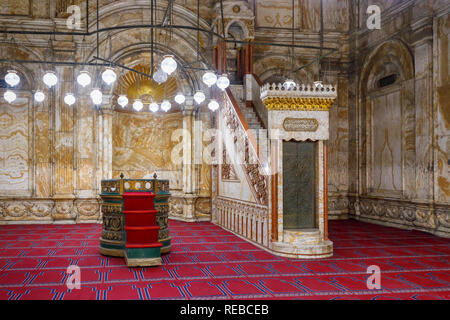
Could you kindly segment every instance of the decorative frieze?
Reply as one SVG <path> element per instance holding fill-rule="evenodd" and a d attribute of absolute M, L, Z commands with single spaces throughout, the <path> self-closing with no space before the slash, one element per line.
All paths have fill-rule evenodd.
<path fill-rule="evenodd" d="M 328 218 L 329 220 L 336 219 L 346 219 L 348 218 L 349 208 L 349 201 L 347 196 L 343 196 L 339 195 L 337 196 L 329 195 L 328 200 Z"/>
<path fill-rule="evenodd" d="M 27 199 L 10 199 L 0 200 L 0 224 L 6 224 L 14 222 L 25 222 L 30 223 L 42 221 L 45 222 L 76 222 L 80 221 L 87 222 L 97 222 L 101 215 L 100 210 L 100 204 L 98 198 L 84 199 Z"/>
<path fill-rule="evenodd" d="M 431 205 L 416 203 L 409 201 L 393 200 L 358 197 L 360 198 L 350 197 L 349 202 L 350 215 L 354 218 L 371 222 L 375 221 L 409 229 L 415 229 L 432 233 L 437 234 L 441 236 L 450 237 L 450 211 L 447 206 Z"/>
<path fill-rule="evenodd" d="M 194 195 L 181 194 L 173 193 L 169 200 L 169 218 L 177 220 L 185 221 L 189 222 L 202 221 L 211 221 L 211 197 L 201 197 Z"/>

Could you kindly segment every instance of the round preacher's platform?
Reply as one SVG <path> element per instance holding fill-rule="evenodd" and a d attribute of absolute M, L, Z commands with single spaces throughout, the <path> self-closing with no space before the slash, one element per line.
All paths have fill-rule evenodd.
<path fill-rule="evenodd" d="M 149 266 L 161 264 L 154 259 L 146 259 L 145 252 L 151 252 L 151 256 L 158 256 L 161 254 L 169 253 L 171 249 L 171 239 L 168 225 L 169 203 L 168 203 L 170 196 L 169 181 L 165 180 L 157 180 L 156 175 L 154 179 L 145 180 L 137 179 L 102 180 L 102 193 L 101 191 L 103 224 L 100 242 L 100 253 L 108 256 L 125 257 L 128 266 Z M 139 254 L 133 259 L 127 256 L 127 242 L 126 217 L 124 203 L 124 194 L 130 195 L 135 194 L 151 194 L 155 195 L 151 204 L 151 210 L 156 210 L 156 225 L 158 228 L 158 241 L 161 245 L 161 247 L 143 250 L 132 250 L 134 254 Z"/>

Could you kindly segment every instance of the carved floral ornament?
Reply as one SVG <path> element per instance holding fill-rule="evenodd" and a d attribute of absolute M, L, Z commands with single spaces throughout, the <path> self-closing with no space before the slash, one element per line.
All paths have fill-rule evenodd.
<path fill-rule="evenodd" d="M 430 208 L 424 208 L 414 204 L 405 204 L 402 202 L 361 199 L 359 200 L 351 200 L 349 203 L 350 208 L 354 215 L 367 218 L 395 223 L 400 223 L 417 227 L 433 232 L 440 230 L 450 229 L 450 214 L 444 208 L 436 207 L 432 209 Z"/>
<path fill-rule="evenodd" d="M 283 84 L 277 84 L 266 84 L 261 89 L 261 98 L 268 110 L 279 110 L 302 111 L 329 111 L 337 97 L 337 91 L 335 87 L 331 85 L 316 86 L 314 85 L 300 85 L 296 84 L 289 88 L 285 88 Z"/>
<path fill-rule="evenodd" d="M 253 194 L 257 200 L 258 204 L 267 205 L 269 197 L 268 194 L 268 178 L 260 173 L 264 170 L 261 164 L 249 164 L 247 163 L 242 165 L 244 172 L 249 183 Z M 227 98 L 224 102 L 222 112 L 226 126 L 232 131 L 236 133 L 235 137 L 239 136 L 243 137 L 248 136 L 246 132 L 238 118 L 230 100 Z M 258 159 L 257 154 L 253 147 L 251 147 L 246 143 L 245 149 L 237 152 L 244 152 L 244 155 L 253 159 Z"/>
<path fill-rule="evenodd" d="M 91 199 L 81 199 L 75 200 L 71 199 L 63 200 L 12 200 L 0 201 L 0 215 L 6 220 L 73 220 L 78 219 L 87 220 L 96 220 L 100 214 L 100 205 L 98 199 L 93 198 Z"/>

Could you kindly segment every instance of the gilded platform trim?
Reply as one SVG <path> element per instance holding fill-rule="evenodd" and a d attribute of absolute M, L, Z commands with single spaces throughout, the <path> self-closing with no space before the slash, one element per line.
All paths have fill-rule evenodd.
<path fill-rule="evenodd" d="M 322 85 L 318 86 L 312 85 L 295 85 L 287 88 L 282 84 L 277 84 L 266 84 L 261 89 L 261 99 L 268 110 L 307 111 L 329 111 L 337 97 L 337 91 L 335 87 L 331 85 Z"/>
<path fill-rule="evenodd" d="M 264 100 L 264 104 L 265 104 L 268 110 L 285 110 L 292 111 L 290 110 L 299 111 L 329 111 L 329 110 L 334 102 L 334 99 L 324 98 L 296 98 L 274 97 L 269 97 Z"/>

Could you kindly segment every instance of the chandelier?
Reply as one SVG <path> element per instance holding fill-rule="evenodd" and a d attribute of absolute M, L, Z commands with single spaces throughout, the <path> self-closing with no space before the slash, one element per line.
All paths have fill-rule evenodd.
<path fill-rule="evenodd" d="M 95 85 L 89 92 L 89 96 L 92 102 L 95 106 L 99 106 L 104 102 L 101 83 L 106 87 L 110 87 L 115 84 L 118 78 L 115 68 L 120 68 L 132 71 L 142 75 L 142 72 L 99 57 L 99 47 L 98 24 L 97 20 L 97 55 L 93 57 L 94 62 L 82 63 L 67 63 L 73 66 L 80 65 L 83 69 L 74 75 L 74 79 L 80 88 L 85 89 Z M 230 85 L 230 81 L 227 74 L 220 74 L 211 68 L 205 69 L 202 67 L 193 68 L 189 63 L 186 67 L 172 54 L 165 54 L 153 74 L 154 60 L 154 36 L 152 31 L 151 36 L 151 52 L 152 56 L 151 71 L 151 75 L 143 74 L 160 85 L 167 82 L 170 77 L 175 75 L 180 68 L 185 69 L 203 70 L 203 74 L 198 75 L 201 80 L 206 86 L 212 90 L 214 86 L 223 91 L 227 89 Z M 43 85 L 38 84 L 33 96 L 36 103 L 43 103 L 48 96 L 42 88 L 53 90 L 59 85 L 60 77 L 54 70 L 49 70 L 43 73 L 42 80 Z M 21 80 L 20 74 L 15 70 L 8 70 L 4 78 L 8 88 L 3 95 L 4 99 L 9 103 L 13 103 L 17 98 L 17 94 L 12 90 L 20 84 Z M 172 102 L 164 97 L 163 101 L 153 101 L 148 107 L 151 112 L 156 112 L 160 110 L 164 112 L 169 112 L 172 108 Z M 201 62 L 199 53 L 200 39 L 199 33 L 202 29 L 200 27 L 200 1 L 197 1 L 197 63 Z M 76 106 L 77 101 L 79 100 L 74 92 L 62 93 L 64 103 L 69 106 Z M 196 88 L 193 98 L 197 106 L 201 106 L 206 100 L 207 96 L 201 88 Z M 125 108 L 130 104 L 130 98 L 124 94 L 120 94 L 116 102 L 120 107 Z M 133 101 L 132 106 L 135 111 L 140 111 L 144 110 L 144 104 L 142 100 L 138 98 Z M 187 101 L 186 96 L 180 92 L 174 98 L 174 102 L 181 106 Z M 211 99 L 207 104 L 208 108 L 214 112 L 219 108 L 219 104 L 215 99 Z M 99 81 L 95 78 L 94 74 L 84 69 L 87 66 L 92 66 L 97 69 L 95 74 L 99 74 Z M 151 30 L 154 30 L 153 0 L 152 0 Z M 48 65 L 65 64 L 60 62 L 50 61 Z M 52 45 L 50 54 L 53 61 L 54 55 Z M 104 61 L 103 65 L 95 61 Z M 168 18 L 172 25 L 172 18 Z M 172 10 L 169 6 L 168 10 Z"/>

